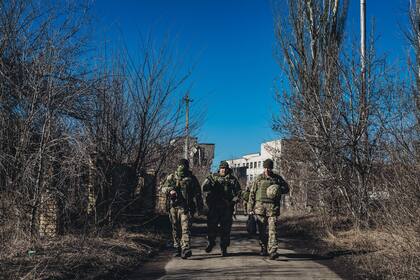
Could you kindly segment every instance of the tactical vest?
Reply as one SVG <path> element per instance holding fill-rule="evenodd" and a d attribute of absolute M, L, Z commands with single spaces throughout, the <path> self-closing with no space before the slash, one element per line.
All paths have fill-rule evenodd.
<path fill-rule="evenodd" d="M 177 193 L 177 200 L 172 203 L 172 206 L 179 206 L 186 207 L 188 204 L 189 198 L 190 196 L 192 179 L 189 177 L 185 177 L 181 178 L 175 174 L 173 180 L 174 188 Z"/>
<path fill-rule="evenodd" d="M 212 175 L 211 182 L 212 180 L 212 188 L 210 192 L 211 194 L 211 199 L 212 199 L 214 203 L 221 202 L 223 202 L 221 200 L 233 201 L 234 193 L 235 179 L 232 177 L 228 175 L 224 176 L 224 177 L 216 175 Z"/>
<path fill-rule="evenodd" d="M 274 178 L 269 178 L 261 177 L 256 179 L 258 180 L 257 184 L 256 197 L 256 201 L 266 203 L 272 203 L 275 202 L 271 199 L 267 197 L 267 190 L 269 186 L 277 183 L 277 180 Z"/>

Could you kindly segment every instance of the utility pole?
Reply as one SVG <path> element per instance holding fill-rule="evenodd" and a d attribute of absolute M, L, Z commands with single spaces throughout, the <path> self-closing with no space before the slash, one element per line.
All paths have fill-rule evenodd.
<path fill-rule="evenodd" d="M 360 51 L 361 55 L 361 71 L 362 85 L 361 89 L 362 105 L 361 103 L 363 110 L 366 105 L 366 0 L 361 0 L 360 3 L 360 17 L 361 39 L 361 47 Z"/>
<path fill-rule="evenodd" d="M 417 66 L 416 70 L 417 72 L 417 78 L 418 84 L 420 80 L 420 65 L 419 67 L 420 61 L 420 52 L 418 48 L 419 48 L 420 44 L 420 0 L 416 0 L 413 14 L 415 23 L 414 24 L 414 31 L 417 41 L 416 57 L 417 61 L 416 60 Z M 411 2 L 410 0 L 410 4 L 411 6 Z M 418 85 L 419 88 L 419 84 Z"/>
<path fill-rule="evenodd" d="M 361 81 L 360 104 L 360 122 L 361 128 L 365 130 L 364 132 L 365 148 L 368 149 L 368 104 L 367 95 L 368 97 L 367 90 L 368 90 L 367 86 L 366 59 L 366 0 L 360 0 L 360 19 L 361 43 L 360 48 L 361 70 Z M 368 153 L 367 149 L 365 152 Z"/>
<path fill-rule="evenodd" d="M 415 7 L 414 12 L 415 10 L 415 24 L 414 31 L 417 38 L 416 59 L 417 69 L 416 67 L 417 73 L 417 92 L 415 100 L 416 102 L 417 109 L 420 110 L 420 98 L 419 94 L 420 86 L 420 49 L 419 51 L 420 45 L 420 0 L 416 0 Z"/>
<path fill-rule="evenodd" d="M 360 13 L 361 49 L 360 48 L 361 56 L 361 83 L 360 106 L 360 121 L 359 125 L 362 130 L 363 136 L 364 153 L 366 164 L 367 164 L 369 156 L 369 142 L 368 119 L 367 83 L 366 66 L 366 0 L 360 0 Z M 360 184 L 359 189 L 361 195 L 362 201 L 360 217 L 364 223 L 366 222 L 368 209 L 367 210 L 368 198 L 368 192 L 367 188 L 365 175 L 362 175 Z"/>
<path fill-rule="evenodd" d="M 186 109 L 186 115 L 185 134 L 185 143 L 184 156 L 188 161 L 189 153 L 189 108 L 190 102 L 194 101 L 193 100 L 189 98 L 189 92 L 187 92 L 186 95 L 183 100 L 185 101 Z"/>

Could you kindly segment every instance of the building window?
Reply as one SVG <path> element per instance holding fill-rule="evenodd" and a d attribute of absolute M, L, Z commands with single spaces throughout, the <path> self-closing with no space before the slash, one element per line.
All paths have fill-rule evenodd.
<path fill-rule="evenodd" d="M 250 176 L 250 181 L 254 180 L 253 179 L 253 175 L 251 173 L 250 175 L 249 178 Z"/>
<path fill-rule="evenodd" d="M 258 168 L 261 168 L 261 161 L 258 161 Z"/>
<path fill-rule="evenodd" d="M 257 168 L 257 162 L 254 162 L 254 168 Z"/>

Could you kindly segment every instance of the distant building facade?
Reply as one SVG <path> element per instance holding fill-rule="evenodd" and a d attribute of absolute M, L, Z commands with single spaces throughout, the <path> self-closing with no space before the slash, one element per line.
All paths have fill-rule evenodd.
<path fill-rule="evenodd" d="M 215 149 L 215 144 L 207 143 L 198 143 L 198 139 L 196 138 L 190 138 L 191 143 L 190 144 L 190 152 L 189 156 L 190 164 L 194 167 L 206 167 L 208 168 L 208 172 L 210 172 L 210 168 L 213 162 Z"/>
<path fill-rule="evenodd" d="M 234 173 L 240 181 L 245 182 L 248 184 L 254 180 L 259 174 L 263 173 L 263 164 L 264 160 L 271 158 L 274 162 L 274 170 L 278 172 L 280 169 L 280 162 L 279 162 L 282 150 L 282 140 L 275 140 L 273 141 L 265 142 L 260 145 L 260 151 L 257 153 L 248 154 L 238 158 L 234 159 L 227 160 Z"/>
<path fill-rule="evenodd" d="M 189 148 L 188 159 L 190 163 L 190 167 L 207 167 L 209 168 L 208 172 L 210 172 L 210 168 L 212 164 L 214 157 L 215 148 L 215 144 L 209 143 L 199 143 L 197 137 L 189 137 Z M 179 137 L 171 141 L 171 145 L 176 146 L 173 150 L 171 158 L 176 164 L 179 159 L 185 157 L 185 137 Z"/>

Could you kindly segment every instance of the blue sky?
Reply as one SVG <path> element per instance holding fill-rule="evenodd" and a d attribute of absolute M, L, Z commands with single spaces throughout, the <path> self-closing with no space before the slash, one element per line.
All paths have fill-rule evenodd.
<path fill-rule="evenodd" d="M 126 0 L 122 1 L 98 0 L 94 2 L 93 9 L 98 33 L 106 33 L 109 40 L 121 40 L 121 35 L 130 49 L 134 49 L 140 34 L 151 34 L 156 37 L 164 37 L 167 33 L 176 44 L 177 51 L 181 54 L 185 63 L 195 65 L 191 79 L 192 85 L 191 97 L 195 100 L 192 104 L 196 110 L 206 110 L 206 118 L 198 134 L 200 142 L 216 143 L 216 153 L 215 164 L 221 160 L 259 151 L 260 143 L 279 137 L 271 128 L 272 115 L 278 113 L 274 98 L 274 81 L 282 76 L 273 56 L 274 39 L 272 14 L 269 1 L 263 0 Z M 376 33 L 379 39 L 377 46 L 380 53 L 387 53 L 391 61 L 397 63 L 398 58 L 406 58 L 408 46 L 401 31 L 407 24 L 407 11 L 410 0 L 393 0 L 389 1 L 367 0 L 367 19 L 375 18 Z M 352 36 L 357 36 L 359 27 L 359 1 L 353 0 L 350 4 L 347 33 Z"/>

